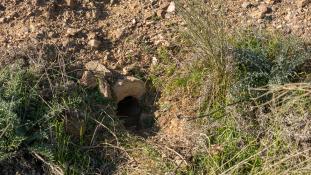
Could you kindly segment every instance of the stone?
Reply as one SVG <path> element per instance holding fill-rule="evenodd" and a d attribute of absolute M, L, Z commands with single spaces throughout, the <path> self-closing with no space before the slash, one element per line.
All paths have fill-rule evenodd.
<path fill-rule="evenodd" d="M 29 27 L 30 32 L 35 32 L 36 30 L 36 26 L 34 24 L 30 24 Z"/>
<path fill-rule="evenodd" d="M 258 10 L 253 13 L 252 16 L 256 18 L 261 18 L 261 19 L 265 17 L 266 15 L 267 14 L 272 12 L 272 9 L 268 6 L 264 4 L 260 4 L 262 5 L 258 6 Z"/>
<path fill-rule="evenodd" d="M 85 71 L 82 76 L 80 80 L 79 79 L 79 83 L 83 86 L 87 87 L 88 88 L 95 88 L 97 85 L 97 80 L 94 74 L 90 71 Z"/>
<path fill-rule="evenodd" d="M 157 58 L 156 57 L 152 57 L 152 65 L 158 65 L 158 61 L 159 62 Z"/>
<path fill-rule="evenodd" d="M 89 40 L 94 39 L 98 38 L 97 37 L 95 32 L 89 32 L 91 33 L 87 33 L 89 34 L 87 35 Z"/>
<path fill-rule="evenodd" d="M 297 3 L 298 7 L 301 8 L 305 7 L 306 6 L 310 3 L 311 3 L 311 0 L 299 0 Z"/>
<path fill-rule="evenodd" d="M 7 20 L 7 18 L 3 17 L 1 18 L 0 19 L 0 23 L 5 23 Z"/>
<path fill-rule="evenodd" d="M 89 11 L 87 12 L 86 13 L 86 18 L 91 18 L 92 17 L 92 13 L 93 12 Z"/>
<path fill-rule="evenodd" d="M 85 66 L 86 70 L 92 71 L 95 75 L 100 75 L 104 77 L 108 77 L 112 75 L 111 71 L 108 69 L 102 64 L 98 61 L 92 61 L 88 62 Z"/>
<path fill-rule="evenodd" d="M 51 31 L 49 32 L 48 33 L 48 37 L 53 38 L 55 38 L 57 35 L 55 32 Z"/>
<path fill-rule="evenodd" d="M 137 22 L 137 21 L 134 17 L 134 19 L 132 19 L 132 23 L 134 26 Z"/>
<path fill-rule="evenodd" d="M 134 71 L 138 69 L 136 68 L 138 68 L 136 64 L 132 64 L 132 65 L 127 66 L 123 68 L 122 72 L 124 75 L 128 75 L 133 72 L 136 72 Z"/>
<path fill-rule="evenodd" d="M 122 28 L 118 29 L 113 32 L 113 37 L 114 35 L 115 40 L 120 40 L 125 34 L 125 29 L 120 29 Z"/>
<path fill-rule="evenodd" d="M 65 38 L 62 42 L 63 47 L 73 48 L 75 45 L 75 41 L 69 38 Z"/>
<path fill-rule="evenodd" d="M 244 9 L 249 8 L 253 6 L 252 3 L 248 2 L 244 2 L 242 5 L 242 8 L 246 8 Z"/>
<path fill-rule="evenodd" d="M 168 12 L 166 13 L 171 13 L 175 12 L 176 8 L 175 3 L 173 0 L 169 5 L 166 11 Z"/>
<path fill-rule="evenodd" d="M 123 79 L 121 79 L 117 80 L 117 81 L 113 87 L 113 92 L 116 98 L 116 101 L 119 102 L 123 100 L 124 98 L 129 97 L 133 97 L 139 99 L 146 93 L 145 84 L 142 80 L 136 78 L 134 77 L 128 76 Z"/>
<path fill-rule="evenodd" d="M 66 32 L 66 35 L 69 36 L 73 36 L 77 34 L 79 31 L 80 33 L 80 30 L 72 28 L 68 28 Z"/>
<path fill-rule="evenodd" d="M 89 39 L 88 45 L 92 47 L 93 48 L 94 48 L 98 49 L 101 45 L 101 41 L 100 41 L 96 39 L 91 39 L 90 41 Z"/>
<path fill-rule="evenodd" d="M 264 14 L 269 13 L 271 12 L 271 8 L 264 4 L 260 4 L 262 5 L 258 6 L 259 11 Z"/>
<path fill-rule="evenodd" d="M 99 90 L 103 97 L 111 99 L 112 97 L 111 89 L 109 83 L 104 79 L 99 79 Z"/>
<path fill-rule="evenodd" d="M 155 13 L 152 11 L 146 11 L 144 14 L 144 20 L 148 20 L 152 19 L 153 16 L 154 18 Z"/>
<path fill-rule="evenodd" d="M 158 9 L 156 13 L 158 17 L 163 18 L 165 17 L 165 11 L 162 9 Z"/>
<path fill-rule="evenodd" d="M 66 0 L 66 2 L 67 6 L 72 7 L 74 7 L 76 4 L 76 0 Z"/>

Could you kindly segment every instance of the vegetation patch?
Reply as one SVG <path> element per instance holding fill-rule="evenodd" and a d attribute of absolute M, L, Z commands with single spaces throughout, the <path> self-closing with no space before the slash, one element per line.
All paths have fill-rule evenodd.
<path fill-rule="evenodd" d="M 116 136 L 114 130 L 116 126 L 121 127 L 117 119 L 110 116 L 116 108 L 116 104 L 109 100 L 102 97 L 97 89 L 85 89 L 78 84 L 75 75 L 76 69 L 70 71 L 68 66 L 74 63 L 66 63 L 63 58 L 43 65 L 38 69 L 34 69 L 39 66 L 37 61 L 44 62 L 47 58 L 52 59 L 51 55 L 44 54 L 34 60 L 25 52 L 23 61 L 13 54 L 11 58 L 4 58 L 13 60 L 11 65 L 3 66 L 0 73 L 0 135 L 1 139 L 0 144 L 0 164 L 4 167 L 9 166 L 10 162 L 20 159 L 41 162 L 37 165 L 46 165 L 47 168 L 39 170 L 46 173 L 56 169 L 51 167 L 59 167 L 67 174 L 78 174 L 98 171 L 107 173 L 113 171 L 115 166 L 110 157 L 103 153 L 108 150 L 99 145 L 105 142 L 112 142 L 109 144 L 114 144 L 115 139 L 110 139 Z M 29 171 L 22 167 L 28 163 L 22 161 L 16 165 L 16 172 L 26 173 Z M 30 48 L 26 52 L 33 52 Z M 6 173 L 6 169 L 3 169 L 3 173 Z M 55 57 L 60 58 L 61 54 Z M 51 54 L 51 49 L 47 52 Z M 102 155 L 97 153 L 102 151 Z"/>
<path fill-rule="evenodd" d="M 168 99 L 176 94 L 189 94 L 185 96 L 181 95 L 174 105 L 180 105 L 179 101 L 184 101 L 190 98 L 198 103 L 193 103 L 188 108 L 196 111 L 198 115 L 192 116 L 179 115 L 179 119 L 188 119 L 197 123 L 192 131 L 197 132 L 203 137 L 195 138 L 201 141 L 198 150 L 189 160 L 188 170 L 181 172 L 188 174 L 285 174 L 306 173 L 311 165 L 308 138 L 310 131 L 309 121 L 311 112 L 308 106 L 310 102 L 310 78 L 310 73 L 305 67 L 310 61 L 311 51 L 305 42 L 293 36 L 283 36 L 279 34 L 255 29 L 236 31 L 227 31 L 226 23 L 222 15 L 222 4 L 218 1 L 211 1 L 207 3 L 200 1 L 178 1 L 179 12 L 187 23 L 185 39 L 189 41 L 195 52 L 190 60 L 181 60 L 180 64 L 175 64 L 175 69 L 169 74 L 162 72 L 162 80 L 167 81 L 162 89 L 166 95 L 162 100 Z M 188 110 L 186 106 L 182 106 L 184 111 Z M 164 67 L 169 67 L 164 62 Z M 194 109 L 193 106 L 200 106 Z M 297 126 L 302 126 L 299 130 Z"/>

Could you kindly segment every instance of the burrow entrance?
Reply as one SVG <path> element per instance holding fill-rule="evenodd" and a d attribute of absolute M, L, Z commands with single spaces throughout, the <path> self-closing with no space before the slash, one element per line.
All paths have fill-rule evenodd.
<path fill-rule="evenodd" d="M 140 118 L 142 111 L 141 106 L 138 99 L 134 97 L 130 96 L 128 96 L 126 97 L 118 103 L 117 108 L 117 116 L 124 122 L 124 126 L 128 128 L 135 127 L 138 129 L 141 127 L 140 122 Z"/>
<path fill-rule="evenodd" d="M 155 122 L 154 121 L 154 116 L 152 115 L 143 115 L 143 111 L 142 106 L 144 105 L 140 103 L 140 100 L 132 96 L 127 96 L 117 104 L 117 115 L 123 123 L 126 128 L 131 129 L 129 128 L 134 128 L 137 130 L 141 129 L 145 129 L 153 127 Z"/>

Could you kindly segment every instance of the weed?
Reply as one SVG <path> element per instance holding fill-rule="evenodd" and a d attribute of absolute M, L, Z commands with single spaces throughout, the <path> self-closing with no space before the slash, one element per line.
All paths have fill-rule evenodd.
<path fill-rule="evenodd" d="M 237 83 L 236 82 L 237 89 L 244 90 L 238 94 L 244 94 L 247 96 L 249 88 L 255 88 L 264 86 L 268 84 L 282 84 L 295 81 L 300 73 L 296 71 L 308 58 L 308 52 L 304 48 L 302 43 L 292 37 L 282 37 L 277 35 L 256 33 L 252 32 L 246 32 L 241 35 L 234 44 L 235 52 L 235 57 L 238 68 L 237 75 L 239 79 Z M 257 96 L 260 94 L 249 94 L 249 96 Z"/>

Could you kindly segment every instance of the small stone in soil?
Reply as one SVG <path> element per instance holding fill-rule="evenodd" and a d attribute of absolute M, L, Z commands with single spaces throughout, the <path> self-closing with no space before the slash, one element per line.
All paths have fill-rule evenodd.
<path fill-rule="evenodd" d="M 103 97 L 108 98 L 112 98 L 112 95 L 110 86 L 108 82 L 104 79 L 99 79 L 99 90 Z"/>
<path fill-rule="evenodd" d="M 248 8 L 252 7 L 252 4 L 249 2 L 245 2 L 242 4 L 242 8 Z"/>
<path fill-rule="evenodd" d="M 88 88 L 95 88 L 97 85 L 97 81 L 95 75 L 90 71 L 85 71 L 82 76 L 82 77 L 79 81 L 79 83 L 83 86 L 87 87 Z"/>
<path fill-rule="evenodd" d="M 96 49 L 100 47 L 101 45 L 101 41 L 100 41 L 96 39 L 91 39 L 88 43 L 88 45 L 92 47 L 92 48 L 96 48 Z"/>
<path fill-rule="evenodd" d="M 175 3 L 173 0 L 168 7 L 167 10 L 168 14 L 169 13 L 175 12 L 176 6 L 175 8 Z"/>

